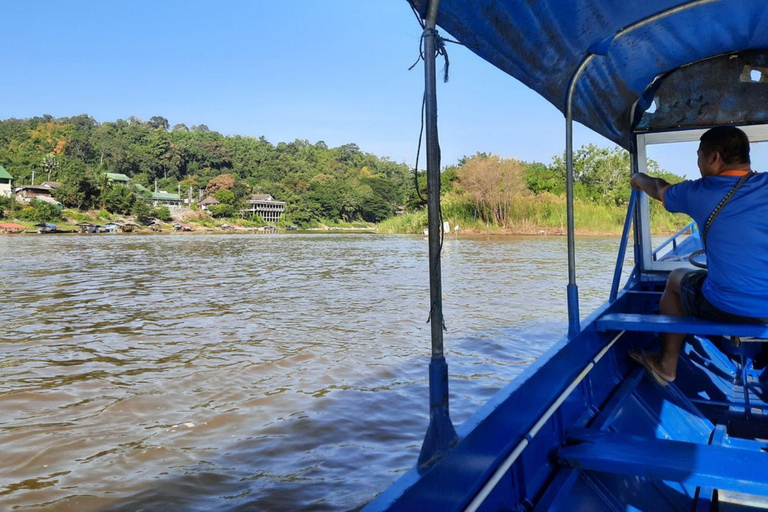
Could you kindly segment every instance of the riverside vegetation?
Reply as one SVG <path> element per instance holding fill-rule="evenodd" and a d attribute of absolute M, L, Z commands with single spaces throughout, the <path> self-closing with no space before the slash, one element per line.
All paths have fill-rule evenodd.
<path fill-rule="evenodd" d="M 425 172 L 414 175 L 408 165 L 363 152 L 355 143 L 329 148 L 322 140 L 313 144 L 305 140 L 272 144 L 263 137 L 225 136 L 202 125 L 188 127 L 155 115 L 148 122 L 135 118 L 100 123 L 88 115 L 60 118 L 48 116 L 0 121 L 0 164 L 14 177 L 14 187 L 53 180 L 62 183 L 53 193 L 64 209 L 39 201 L 28 204 L 0 196 L 0 218 L 25 222 L 59 222 L 108 221 L 123 215 L 144 223 L 152 217 L 170 221 L 168 208 L 152 210 L 137 189 L 110 182 L 105 173 L 122 173 L 147 189 L 181 190 L 182 197 L 214 196 L 221 204 L 207 213 L 189 211 L 184 221 L 210 227 L 222 224 L 249 226 L 264 224 L 260 218 L 242 219 L 238 213 L 252 193 L 268 194 L 287 203 L 282 225 L 373 228 L 392 233 L 419 233 L 427 226 Z M 560 156 L 549 165 L 478 153 L 444 169 L 441 176 L 443 219 L 467 232 L 526 234 L 560 234 L 565 230 L 565 164 Z M 630 192 L 628 153 L 617 147 L 604 149 L 590 144 L 575 153 L 576 229 L 581 234 L 609 234 L 620 233 Z M 687 223 L 687 218 L 666 212 L 653 202 L 654 227 L 661 232 L 675 231 Z M 651 172 L 674 183 L 683 178 L 661 170 L 651 161 Z"/>

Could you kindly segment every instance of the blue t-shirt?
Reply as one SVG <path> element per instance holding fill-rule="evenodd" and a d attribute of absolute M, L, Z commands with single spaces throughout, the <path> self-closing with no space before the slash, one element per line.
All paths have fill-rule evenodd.
<path fill-rule="evenodd" d="M 723 311 L 749 317 L 768 318 L 768 173 L 758 173 L 747 179 L 731 198 L 712 223 L 706 237 L 708 274 L 701 291 L 709 302 Z M 723 198 L 742 176 L 718 175 L 672 185 L 666 189 L 663 197 L 665 209 L 674 213 L 686 213 L 696 221 L 702 231 L 710 214 Z"/>

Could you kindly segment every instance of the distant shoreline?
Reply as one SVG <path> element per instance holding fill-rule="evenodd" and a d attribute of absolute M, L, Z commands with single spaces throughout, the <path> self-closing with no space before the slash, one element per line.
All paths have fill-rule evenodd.
<path fill-rule="evenodd" d="M 15 233 L 4 233 L 0 232 L 0 236 L 16 237 L 23 236 L 55 235 L 59 236 L 74 235 L 99 236 L 126 236 L 137 235 L 142 236 L 175 235 L 193 236 L 209 234 L 224 235 L 241 235 L 245 234 L 263 236 L 293 234 L 370 234 L 426 236 L 422 233 L 417 233 L 380 231 L 374 228 L 351 228 L 343 227 L 311 228 L 287 231 L 267 232 L 259 231 L 255 228 L 233 228 L 227 229 L 199 227 L 191 231 L 178 231 L 166 230 L 160 231 L 138 230 L 131 232 L 107 233 L 83 233 L 79 232 L 41 233 L 28 231 Z M 499 228 L 484 230 L 469 228 L 449 233 L 445 233 L 445 237 L 507 237 L 511 236 L 532 237 L 562 237 L 567 236 L 566 230 L 551 228 Z M 621 231 L 604 231 L 576 229 L 574 235 L 582 237 L 621 237 Z M 675 234 L 675 231 L 659 231 L 652 234 L 659 236 Z"/>

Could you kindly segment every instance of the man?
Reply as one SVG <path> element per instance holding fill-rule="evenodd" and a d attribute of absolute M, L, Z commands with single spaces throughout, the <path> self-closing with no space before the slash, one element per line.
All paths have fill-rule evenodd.
<path fill-rule="evenodd" d="M 708 270 L 694 271 L 685 268 L 677 269 L 670 273 L 660 303 L 660 313 L 666 315 L 690 315 L 717 321 L 748 323 L 768 323 L 768 173 L 754 174 L 750 167 L 749 140 L 743 131 L 730 125 L 709 129 L 701 138 L 697 154 L 701 179 L 671 185 L 664 180 L 639 173 L 632 176 L 631 185 L 663 203 L 667 211 L 686 213 L 697 222 L 705 244 Z M 675 380 L 679 353 L 686 333 L 666 333 L 662 336 L 660 353 L 632 350 L 629 355 L 645 368 L 658 383 L 664 385 Z M 730 197 L 713 219 L 705 234 L 705 227 L 712 213 L 732 190 Z"/>

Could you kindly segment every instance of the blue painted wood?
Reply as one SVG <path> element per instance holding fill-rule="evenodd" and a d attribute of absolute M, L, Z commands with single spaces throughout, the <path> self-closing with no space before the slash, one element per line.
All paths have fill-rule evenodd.
<path fill-rule="evenodd" d="M 558 455 L 561 462 L 575 468 L 682 483 L 699 486 L 768 496 L 768 453 L 677 441 L 619 434 L 589 429 L 575 429 L 568 432 L 568 437 L 582 443 L 560 449 Z"/>
<path fill-rule="evenodd" d="M 684 333 L 696 335 L 711 335 L 768 338 L 768 325 L 762 324 L 743 324 L 715 322 L 695 317 L 645 314 L 627 314 L 614 313 L 604 315 L 596 321 L 596 327 L 599 332 L 622 330 L 641 332 L 669 332 Z"/>
<path fill-rule="evenodd" d="M 716 489 L 709 487 L 700 487 L 697 497 L 695 512 L 709 512 L 712 508 L 716 498 Z M 722 446 L 727 437 L 727 433 L 725 425 L 720 424 L 715 427 L 710 440 L 710 444 L 716 446 Z"/>

